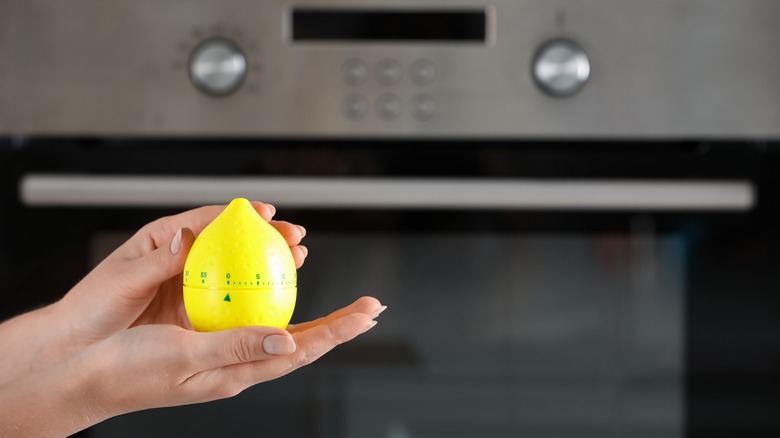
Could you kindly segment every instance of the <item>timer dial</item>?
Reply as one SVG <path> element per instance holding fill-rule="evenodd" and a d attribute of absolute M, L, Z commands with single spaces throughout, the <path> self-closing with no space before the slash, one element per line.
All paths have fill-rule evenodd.
<path fill-rule="evenodd" d="M 294 259 L 283 236 L 257 213 L 251 203 L 247 199 L 239 198 L 234 200 L 202 231 L 193 244 L 185 262 L 183 277 L 183 296 L 186 313 L 194 329 L 198 331 L 214 331 L 252 325 L 270 326 L 285 328 L 290 320 L 295 306 L 297 293 L 297 277 Z"/>

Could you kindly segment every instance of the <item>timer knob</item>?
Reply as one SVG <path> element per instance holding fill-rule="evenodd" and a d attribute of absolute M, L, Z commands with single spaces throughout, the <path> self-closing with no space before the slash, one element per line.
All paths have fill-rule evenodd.
<path fill-rule="evenodd" d="M 547 94 L 556 97 L 567 97 L 576 93 L 585 85 L 590 75 L 590 64 L 587 54 L 576 42 L 559 39 L 546 42 L 537 52 L 533 61 L 533 77 L 539 87 Z"/>
<path fill-rule="evenodd" d="M 238 89 L 246 76 L 247 64 L 245 56 L 238 45 L 229 40 L 219 37 L 215 37 L 202 42 L 192 51 L 189 63 L 189 71 L 191 80 L 196 87 L 203 92 L 210 95 L 221 96 L 227 95 Z"/>

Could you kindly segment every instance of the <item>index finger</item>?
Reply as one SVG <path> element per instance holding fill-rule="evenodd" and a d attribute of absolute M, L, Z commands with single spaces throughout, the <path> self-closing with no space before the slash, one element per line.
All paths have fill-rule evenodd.
<path fill-rule="evenodd" d="M 143 227 L 131 240 L 142 239 L 142 244 L 145 252 L 151 251 L 164 245 L 169 244 L 172 237 L 177 233 L 180 228 L 190 228 L 196 236 L 225 209 L 227 205 L 210 205 L 189 210 L 175 215 L 163 217 L 152 222 Z M 264 220 L 269 221 L 275 213 L 275 209 L 272 205 L 253 200 L 251 204 Z"/>
<path fill-rule="evenodd" d="M 372 316 L 381 309 L 382 305 L 377 298 L 369 296 L 363 296 L 351 304 L 345 307 L 335 311 L 328 315 L 312 321 L 288 325 L 287 330 L 292 333 L 305 331 L 310 328 L 330 322 L 353 313 L 361 313 Z"/>

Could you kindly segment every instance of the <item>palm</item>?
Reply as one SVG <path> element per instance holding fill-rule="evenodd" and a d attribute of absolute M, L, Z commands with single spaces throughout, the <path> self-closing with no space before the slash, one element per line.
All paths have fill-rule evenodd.
<path fill-rule="evenodd" d="M 170 324 L 179 326 L 188 329 L 192 328 L 185 311 L 183 299 L 181 278 L 178 276 L 168 280 L 161 284 L 153 299 L 131 326 L 138 326 L 148 324 Z"/>

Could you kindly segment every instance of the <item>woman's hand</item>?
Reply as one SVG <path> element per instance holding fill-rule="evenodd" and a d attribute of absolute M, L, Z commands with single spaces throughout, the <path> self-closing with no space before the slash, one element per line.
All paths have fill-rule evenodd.
<path fill-rule="evenodd" d="M 166 324 L 140 326 L 121 331 L 88 347 L 64 363 L 56 363 L 7 386 L 0 392 L 0 434 L 8 433 L 23 436 L 59 436 L 72 433 L 116 415 L 149 408 L 197 403 L 234 396 L 250 386 L 277 378 L 313 362 L 339 344 L 350 340 L 370 329 L 377 323 L 373 320 L 385 309 L 374 297 L 363 297 L 351 305 L 318 320 L 293 326 L 287 331 L 271 327 L 249 327 L 210 333 L 201 333 Z M 40 393 L 49 394 L 42 401 Z"/>
<path fill-rule="evenodd" d="M 98 406 L 106 406 L 108 416 L 149 408 L 197 403 L 234 396 L 250 386 L 280 377 L 314 361 L 339 344 L 350 340 L 373 327 L 376 323 L 371 316 L 382 310 L 381 304 L 373 297 L 363 297 L 351 305 L 317 321 L 299 325 L 288 331 L 271 327 L 246 327 L 216 332 L 195 332 L 172 325 L 146 325 L 128 329 L 90 347 L 78 358 L 75 367 L 89 376 L 88 393 L 94 397 Z"/>
<path fill-rule="evenodd" d="M 0 359 L 0 382 L 11 380 L 20 374 L 68 357 L 89 345 L 107 338 L 121 330 L 144 324 L 171 324 L 186 328 L 191 328 L 183 306 L 181 273 L 189 250 L 195 238 L 226 206 L 207 206 L 157 220 L 145 226 L 104 260 L 57 303 L 6 322 L 0 331 L 0 346 L 6 351 L 15 351 L 14 355 Z M 276 210 L 271 205 L 252 202 L 258 213 L 281 233 L 289 245 L 297 266 L 302 265 L 308 252 L 300 243 L 306 231 L 301 227 L 287 222 L 271 220 Z"/>
<path fill-rule="evenodd" d="M 83 280 L 72 289 L 60 304 L 67 315 L 87 315 L 72 322 L 78 334 L 87 336 L 90 342 L 102 339 L 119 330 L 136 325 L 151 323 L 168 323 L 190 328 L 182 300 L 182 281 L 181 274 L 187 254 L 195 238 L 226 206 L 209 206 L 157 220 L 144 227 L 103 261 Z M 307 249 L 299 244 L 305 233 L 302 227 L 285 222 L 271 220 L 275 210 L 272 206 L 254 201 L 253 205 L 261 216 L 272 224 L 284 237 L 290 246 L 297 268 L 302 265 L 307 254 Z"/>
<path fill-rule="evenodd" d="M 181 274 L 187 254 L 196 237 L 225 207 L 205 207 L 155 221 L 146 226 L 109 256 L 57 303 L 0 324 L 0 349 L 9 353 L 0 357 L 0 436 L 60 436 L 70 434 L 115 415 L 147 408 L 202 402 L 232 396 L 255 384 L 277 378 L 314 361 L 339 344 L 352 339 L 375 325 L 374 319 L 385 309 L 375 298 L 365 297 L 326 317 L 306 323 L 288 326 L 288 330 L 269 327 L 249 327 L 210 333 L 193 332 L 183 307 Z M 285 222 L 270 220 L 276 210 L 269 204 L 253 203 L 255 209 L 285 237 L 298 267 L 303 264 L 308 250 L 299 244 L 305 233 L 304 228 Z"/>

